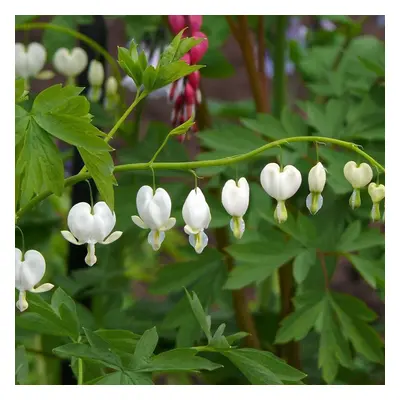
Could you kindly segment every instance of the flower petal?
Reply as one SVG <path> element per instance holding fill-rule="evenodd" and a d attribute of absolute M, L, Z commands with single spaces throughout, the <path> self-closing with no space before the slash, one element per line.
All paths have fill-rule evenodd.
<path fill-rule="evenodd" d="M 134 224 L 135 224 L 139 227 L 143 229 L 148 229 L 147 225 L 146 225 L 140 217 L 135 215 L 136 216 L 131 216 L 131 218 Z"/>
<path fill-rule="evenodd" d="M 165 237 L 165 232 L 161 231 L 153 230 L 149 231 L 148 240 L 149 243 L 155 251 L 159 250 L 163 241 L 164 241 Z"/>
<path fill-rule="evenodd" d="M 40 287 L 30 289 L 29 291 L 33 293 L 41 293 L 49 291 L 52 289 L 53 289 L 54 285 L 50 283 L 46 283 L 39 286 Z"/>
<path fill-rule="evenodd" d="M 81 202 L 74 205 L 69 212 L 67 220 L 68 226 L 71 232 L 79 242 L 83 243 L 87 243 L 91 238 L 94 222 L 94 218 L 91 212 L 91 206 L 87 203 Z"/>
<path fill-rule="evenodd" d="M 29 290 L 33 288 L 43 277 L 45 272 L 46 265 L 45 260 L 41 253 L 35 250 L 30 250 L 25 253 L 24 260 L 21 265 L 19 287 L 17 287 L 20 291 Z"/>
<path fill-rule="evenodd" d="M 19 298 L 17 302 L 16 301 L 16 306 L 21 312 L 25 311 L 28 307 L 28 303 L 26 300 L 26 296 L 25 291 L 20 291 L 19 296 Z"/>
<path fill-rule="evenodd" d="M 207 245 L 208 243 L 208 239 L 207 235 L 203 232 L 199 232 L 198 234 L 194 235 L 189 235 L 189 242 L 191 245 L 195 250 L 197 254 L 201 254 L 204 249 Z"/>
<path fill-rule="evenodd" d="M 193 235 L 198 233 L 199 231 L 200 230 L 194 229 L 188 225 L 185 225 L 184 228 L 184 232 L 189 235 Z"/>
<path fill-rule="evenodd" d="M 160 230 L 165 231 L 172 229 L 175 226 L 176 222 L 176 218 L 172 217 L 170 218 L 169 218 L 167 222 Z"/>
<path fill-rule="evenodd" d="M 182 211 L 182 215 L 185 223 L 191 227 L 191 229 L 199 231 L 207 227 L 211 220 L 211 215 L 209 207 L 202 192 L 200 188 L 196 188 L 191 191 L 185 201 Z"/>
<path fill-rule="evenodd" d="M 74 236 L 73 236 L 71 232 L 67 231 L 61 231 L 62 236 L 68 241 L 73 244 L 78 245 L 82 244 L 81 243 L 80 244 Z"/>
<path fill-rule="evenodd" d="M 88 250 L 88 252 L 85 258 L 85 261 L 88 266 L 92 266 L 97 262 L 97 258 L 95 255 L 95 245 L 93 244 L 88 244 L 87 248 Z"/>
<path fill-rule="evenodd" d="M 109 244 L 115 241 L 120 238 L 123 233 L 122 231 L 114 231 L 110 236 L 109 235 L 107 239 L 100 243 L 105 244 Z"/>

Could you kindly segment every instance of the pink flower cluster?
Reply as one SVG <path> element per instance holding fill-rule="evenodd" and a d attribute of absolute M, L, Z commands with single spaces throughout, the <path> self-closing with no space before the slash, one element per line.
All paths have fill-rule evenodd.
<path fill-rule="evenodd" d="M 172 84 L 168 95 L 169 99 L 174 105 L 171 117 L 171 122 L 174 127 L 179 125 L 188 120 L 191 116 L 195 114 L 196 106 L 201 103 L 200 80 L 200 72 L 196 71 L 191 74 L 177 81 Z M 170 15 L 168 19 L 171 31 L 177 35 L 182 29 L 187 28 L 183 33 L 183 37 L 191 37 L 205 39 L 191 50 L 181 59 L 189 65 L 197 64 L 201 60 L 208 48 L 208 40 L 206 35 L 200 31 L 202 23 L 202 15 L 196 15 L 186 16 L 180 15 Z M 198 129 L 196 123 L 191 129 L 195 133 Z M 185 136 L 183 135 L 178 137 L 181 142 Z"/>

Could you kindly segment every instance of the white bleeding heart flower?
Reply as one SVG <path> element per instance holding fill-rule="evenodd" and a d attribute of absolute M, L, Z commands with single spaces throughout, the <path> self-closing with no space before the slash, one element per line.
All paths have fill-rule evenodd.
<path fill-rule="evenodd" d="M 86 67 L 88 63 L 88 58 L 87 53 L 81 47 L 76 47 L 71 50 L 64 48 L 59 48 L 55 53 L 53 59 L 53 63 L 56 70 L 61 74 L 69 78 L 73 78 L 80 74 Z"/>
<path fill-rule="evenodd" d="M 97 259 L 95 252 L 95 243 L 109 244 L 117 240 L 122 235 L 122 231 L 116 231 L 110 234 L 114 227 L 116 222 L 116 218 L 115 213 L 110 210 L 106 203 L 102 201 L 95 204 L 93 208 L 87 203 L 83 202 L 78 203 L 73 206 L 68 214 L 67 223 L 70 231 L 60 231 L 64 238 L 75 245 L 87 244 L 88 252 L 85 261 L 87 265 L 92 266 L 96 263 Z"/>
<path fill-rule="evenodd" d="M 200 188 L 197 187 L 191 191 L 187 197 L 183 206 L 182 213 L 183 218 L 186 224 L 184 228 L 185 233 L 189 235 L 189 242 L 198 254 L 200 254 L 208 244 L 208 238 L 203 229 L 207 229 L 211 220 L 211 216 L 210 209 Z"/>
<path fill-rule="evenodd" d="M 155 251 L 159 249 L 165 237 L 165 232 L 173 227 L 176 222 L 176 218 L 170 217 L 171 211 L 171 198 L 164 188 L 159 188 L 154 192 L 150 186 L 145 185 L 140 188 L 137 194 L 136 203 L 139 216 L 132 216 L 132 221 L 138 226 L 143 229 L 151 229 L 147 239 L 149 243 Z"/>
<path fill-rule="evenodd" d="M 221 197 L 224 208 L 232 217 L 230 223 L 230 227 L 235 237 L 239 239 L 242 237 L 245 229 L 245 224 L 243 217 L 248 208 L 249 202 L 250 191 L 248 183 L 246 179 L 243 177 L 239 179 L 237 183 L 232 179 L 228 180 L 223 187 Z"/>
<path fill-rule="evenodd" d="M 350 198 L 349 203 L 352 209 L 360 207 L 361 203 L 360 189 L 364 187 L 370 183 L 373 177 L 373 172 L 371 166 L 365 163 L 358 165 L 353 161 L 348 161 L 344 167 L 344 175 L 354 189 Z"/>
<path fill-rule="evenodd" d="M 90 85 L 88 92 L 88 98 L 93 102 L 98 102 L 102 94 L 102 89 L 101 87 L 104 81 L 104 68 L 102 63 L 96 60 L 92 60 L 89 65 L 88 72 L 88 81 Z"/>
<path fill-rule="evenodd" d="M 118 82 L 114 76 L 109 76 L 111 77 L 108 77 L 105 83 L 105 89 L 104 106 L 106 110 L 112 110 L 116 108 L 118 104 L 119 100 L 118 87 Z"/>
<path fill-rule="evenodd" d="M 306 199 L 306 205 L 309 210 L 311 214 L 316 214 L 321 208 L 323 204 L 323 198 L 321 194 L 325 186 L 326 182 L 326 171 L 321 162 L 318 162 L 315 166 L 311 168 L 308 177 L 308 181 L 310 193 Z"/>
<path fill-rule="evenodd" d="M 279 223 L 284 223 L 287 219 L 287 212 L 285 204 L 285 201 L 294 195 L 300 187 L 302 180 L 301 174 L 298 169 L 291 165 L 284 166 L 282 172 L 279 165 L 275 163 L 268 163 L 263 169 L 260 176 L 261 185 L 266 192 L 278 202 L 274 214 L 275 219 Z"/>
<path fill-rule="evenodd" d="M 373 204 L 371 212 L 371 217 L 373 221 L 377 221 L 381 219 L 379 202 L 380 203 L 385 197 L 385 186 L 381 184 L 377 186 L 377 184 L 373 182 L 369 184 L 368 188 L 368 192 L 372 200 Z"/>
<path fill-rule="evenodd" d="M 55 285 L 48 283 L 43 284 L 36 288 L 35 287 L 43 277 L 45 273 L 46 267 L 45 259 L 41 253 L 35 250 L 29 250 L 23 255 L 20 249 L 15 248 L 15 286 L 18 291 L 19 289 L 19 299 L 16 304 L 16 307 L 22 312 L 28 308 L 28 303 L 26 299 L 26 290 L 35 293 L 42 293 L 51 290 Z"/>
<path fill-rule="evenodd" d="M 15 72 L 17 77 L 19 76 L 25 79 L 36 77 L 43 68 L 45 64 L 46 60 L 46 51 L 45 47 L 41 44 L 36 42 L 32 42 L 27 47 L 20 43 L 15 43 Z"/>

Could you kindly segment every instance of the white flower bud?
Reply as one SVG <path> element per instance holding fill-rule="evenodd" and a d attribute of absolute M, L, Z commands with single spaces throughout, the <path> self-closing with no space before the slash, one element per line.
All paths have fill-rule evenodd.
<path fill-rule="evenodd" d="M 321 193 L 323 190 L 326 183 L 326 172 L 321 162 L 319 162 L 313 167 L 312 167 L 309 173 L 308 177 L 309 189 L 311 193 L 315 192 L 316 193 Z"/>
<path fill-rule="evenodd" d="M 104 80 L 104 68 L 101 62 L 100 62 L 96 60 L 92 60 L 89 65 L 88 72 L 88 81 L 91 86 L 100 86 L 103 84 Z"/>
<path fill-rule="evenodd" d="M 80 47 L 73 48 L 71 51 L 65 48 L 59 48 L 54 55 L 53 59 L 53 63 L 56 70 L 61 74 L 67 77 L 72 78 L 78 75 L 86 68 L 88 61 L 88 57 L 86 52 Z"/>
<path fill-rule="evenodd" d="M 249 194 L 250 196 L 248 181 L 242 176 L 237 183 L 232 179 L 226 182 L 222 190 L 221 199 L 222 197 L 222 203 L 225 209 L 233 218 L 231 219 L 230 226 L 236 238 L 241 238 L 245 229 L 245 223 L 242 217 L 243 217 L 247 210 L 249 203 Z"/>
<path fill-rule="evenodd" d="M 165 237 L 165 232 L 173 227 L 176 223 L 176 219 L 170 217 L 172 204 L 169 194 L 162 188 L 158 188 L 154 193 L 152 188 L 146 185 L 140 188 L 137 194 L 136 203 L 139 216 L 132 216 L 132 221 L 138 226 L 143 229 L 151 229 L 147 239 L 149 243 L 155 251 L 159 249 Z"/>
<path fill-rule="evenodd" d="M 26 47 L 21 43 L 15 43 L 15 72 L 17 77 L 21 77 L 26 79 L 37 76 L 44 66 L 46 61 L 46 50 L 44 46 L 39 43 L 33 42 Z"/>
<path fill-rule="evenodd" d="M 118 88 L 118 83 L 115 77 L 113 76 L 111 76 L 107 78 L 105 85 L 105 91 L 107 96 L 112 96 L 116 94 L 117 94 Z"/>
<path fill-rule="evenodd" d="M 35 250 L 30 250 L 25 253 L 24 258 L 20 249 L 15 248 L 15 288 L 20 291 L 19 298 L 15 306 L 22 312 L 28 308 L 28 303 L 26 300 L 26 291 L 37 293 L 45 292 L 50 290 L 55 286 L 49 283 L 46 283 L 36 288 L 34 286 L 38 284 L 45 274 L 46 265 L 45 260 L 42 254 Z"/>
<path fill-rule="evenodd" d="M 208 242 L 208 238 L 203 229 L 207 229 L 211 220 L 211 216 L 210 209 L 200 188 L 195 188 L 190 192 L 183 205 L 182 214 L 184 220 L 186 224 L 184 228 L 185 233 L 189 235 L 189 242 L 198 254 L 200 254 L 206 246 Z"/>
<path fill-rule="evenodd" d="M 358 166 L 354 161 L 348 161 L 344 167 L 344 176 L 350 183 L 354 189 L 359 189 L 365 187 L 372 180 L 373 174 L 372 168 L 366 163 L 362 163 Z"/>
<path fill-rule="evenodd" d="M 373 204 L 371 212 L 371 218 L 373 221 L 377 221 L 381 219 L 380 216 L 380 207 L 379 203 L 385 198 L 385 186 L 381 184 L 377 186 L 377 184 L 373 182 L 369 184 L 368 188 L 368 192 L 372 200 Z"/>
<path fill-rule="evenodd" d="M 316 214 L 319 211 L 323 204 L 323 198 L 321 194 L 325 186 L 326 182 L 326 173 L 325 169 L 319 161 L 315 166 L 311 168 L 308 177 L 309 189 L 311 193 L 307 196 L 306 201 L 306 205 L 312 215 Z"/>
<path fill-rule="evenodd" d="M 373 203 L 378 203 L 384 199 L 385 197 L 385 186 L 381 184 L 379 185 L 377 185 L 377 184 L 373 182 L 369 184 L 368 188 L 368 192 L 371 198 Z"/>
<path fill-rule="evenodd" d="M 96 263 L 97 259 L 95 252 L 95 243 L 109 244 L 117 240 L 122 235 L 122 231 L 116 231 L 110 234 L 115 225 L 116 221 L 115 213 L 110 210 L 106 203 L 101 201 L 95 204 L 93 208 L 87 203 L 83 202 L 74 205 L 71 209 L 68 215 L 67 221 L 70 231 L 60 231 L 64 238 L 70 242 L 77 245 L 88 244 L 88 252 L 85 261 L 87 265 L 92 266 Z"/>

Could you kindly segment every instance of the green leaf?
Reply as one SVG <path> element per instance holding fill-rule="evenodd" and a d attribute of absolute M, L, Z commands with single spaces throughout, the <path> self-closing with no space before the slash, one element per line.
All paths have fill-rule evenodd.
<path fill-rule="evenodd" d="M 84 383 L 91 385 L 95 384 L 98 385 L 152 385 L 153 383 L 151 379 L 151 374 L 137 373 L 131 371 L 127 371 L 121 372 L 122 371 L 117 371 L 112 373 L 102 376 L 91 381 Z"/>
<path fill-rule="evenodd" d="M 273 354 L 269 352 L 255 349 L 240 349 L 236 350 L 231 350 L 231 352 L 242 355 L 258 363 L 264 367 L 269 369 L 277 378 L 283 381 L 291 382 L 295 382 L 304 379 L 307 375 L 304 373 L 287 364 L 285 361 L 277 357 Z"/>
<path fill-rule="evenodd" d="M 196 293 L 192 292 L 193 297 L 190 296 L 190 295 L 185 288 L 185 290 L 186 294 L 193 313 L 206 336 L 209 342 L 211 341 L 212 337 L 210 329 L 210 324 L 206 314 L 205 313 L 200 301 Z"/>
<path fill-rule="evenodd" d="M 92 152 L 81 147 L 77 148 L 88 170 L 95 182 L 97 188 L 103 200 L 105 201 L 112 211 L 114 211 L 114 189 L 115 179 L 113 174 L 114 166 L 113 160 L 109 152 Z"/>
<path fill-rule="evenodd" d="M 157 79 L 154 83 L 153 90 L 161 88 L 171 83 L 176 81 L 181 78 L 190 74 L 195 71 L 201 69 L 204 65 L 189 65 L 183 61 L 175 61 L 173 63 L 159 67 Z"/>
<path fill-rule="evenodd" d="M 30 119 L 30 115 L 25 109 L 18 105 L 16 105 L 15 108 L 15 145 L 16 145 L 25 137 Z"/>
<path fill-rule="evenodd" d="M 72 298 L 67 295 L 61 288 L 57 288 L 57 290 L 53 294 L 51 301 L 51 306 L 57 315 L 59 315 L 63 324 L 65 327 L 65 329 L 69 331 L 71 337 L 76 340 L 78 339 L 80 331 L 80 325 L 79 320 L 77 315 L 75 303 Z"/>
<path fill-rule="evenodd" d="M 63 164 L 57 148 L 48 134 L 31 118 L 27 124 L 25 134 L 23 138 L 23 147 L 18 157 L 16 168 L 16 174 L 24 173 L 24 181 L 29 181 L 35 193 L 39 193 L 44 190 L 50 190 L 59 196 L 62 194 L 64 185 L 64 177 Z M 21 125 L 26 123 L 27 116 L 21 117 L 25 122 L 19 120 L 17 129 L 20 129 Z"/>
<path fill-rule="evenodd" d="M 172 64 L 174 62 L 179 60 L 192 48 L 203 41 L 203 39 L 187 38 L 181 39 L 184 32 L 183 30 L 177 34 L 161 55 L 159 65 L 161 67 Z"/>
<path fill-rule="evenodd" d="M 349 224 L 346 229 L 341 236 L 339 240 L 338 247 L 345 246 L 352 243 L 358 238 L 361 233 L 362 225 L 361 227 L 361 222 L 360 220 L 356 220 Z"/>
<path fill-rule="evenodd" d="M 249 336 L 249 333 L 245 332 L 238 332 L 236 333 L 225 337 L 230 346 L 231 345 L 237 341 L 238 341 L 244 338 L 245 337 Z"/>
<path fill-rule="evenodd" d="M 347 311 L 345 312 L 353 318 L 357 318 L 361 320 L 366 322 L 370 322 L 374 321 L 377 317 L 377 315 L 374 311 L 367 307 L 365 303 L 359 299 L 353 296 L 346 294 L 334 292 L 333 291 L 332 296 L 334 302 L 342 309 Z"/>
<path fill-rule="evenodd" d="M 169 132 L 169 136 L 172 136 L 186 134 L 186 133 L 195 123 L 194 118 L 194 114 L 192 114 L 189 119 Z"/>
<path fill-rule="evenodd" d="M 237 244 L 227 247 L 226 251 L 230 254 L 237 260 L 243 262 L 234 268 L 230 273 L 224 288 L 232 290 L 241 288 L 253 282 L 260 282 L 272 275 L 275 270 L 289 261 L 300 253 L 302 249 L 297 242 L 293 241 L 285 243 L 284 241 L 277 241 L 275 245 L 273 241 L 266 247 L 264 242 L 252 242 L 244 244 Z"/>
<path fill-rule="evenodd" d="M 369 70 L 375 73 L 377 77 L 385 77 L 385 68 L 384 63 L 374 60 L 370 60 L 360 56 L 358 57 L 361 63 Z"/>
<path fill-rule="evenodd" d="M 143 74 L 143 84 L 145 88 L 149 93 L 152 91 L 155 80 L 156 82 L 157 76 L 157 72 L 155 68 L 151 65 L 149 65 L 146 69 Z"/>
<path fill-rule="evenodd" d="M 23 95 L 25 91 L 25 81 L 22 77 L 18 77 L 20 78 L 15 79 L 15 102 L 17 103 L 24 100 Z"/>
<path fill-rule="evenodd" d="M 330 99 L 326 105 L 325 116 L 325 123 L 323 132 L 324 136 L 331 137 L 340 137 L 344 127 L 344 123 L 348 110 L 348 105 L 345 101 L 336 99 Z"/>
<path fill-rule="evenodd" d="M 349 339 L 353 345 L 356 351 L 362 354 L 369 360 L 378 363 L 383 363 L 383 355 L 382 351 L 383 343 L 378 333 L 369 325 L 366 322 L 354 315 L 351 315 L 347 309 L 340 305 L 333 299 L 331 303 L 336 312 L 342 328 L 345 337 Z"/>
<path fill-rule="evenodd" d="M 130 331 L 113 329 L 111 330 L 104 329 L 100 329 L 93 332 L 98 336 L 108 343 L 110 348 L 123 352 L 129 353 L 133 353 L 134 350 L 141 336 Z"/>
<path fill-rule="evenodd" d="M 143 82 L 143 72 L 140 67 L 137 61 L 132 58 L 132 54 L 137 55 L 136 44 L 132 43 L 130 50 L 122 47 L 118 47 L 118 62 L 121 67 L 126 73 L 129 76 L 133 79 L 137 87 L 141 86 Z"/>
<path fill-rule="evenodd" d="M 240 349 L 236 350 L 231 350 L 223 353 L 243 374 L 247 378 L 251 384 L 256 385 L 280 385 L 284 383 L 270 370 L 267 367 L 260 363 L 258 359 L 255 360 L 253 359 L 254 355 L 243 350 L 247 350 L 248 349 Z"/>
<path fill-rule="evenodd" d="M 350 254 L 346 254 L 346 257 L 353 265 L 365 280 L 368 283 L 376 290 L 377 280 L 378 279 L 384 280 L 385 273 L 384 272 L 384 261 L 380 262 L 377 260 L 371 261 L 373 260 L 366 259 L 356 255 Z"/>
<path fill-rule="evenodd" d="M 192 371 L 194 372 L 202 370 L 212 371 L 219 368 L 223 367 L 223 365 L 217 364 L 196 355 L 198 351 L 194 349 L 172 349 L 174 350 L 167 351 L 153 357 L 148 365 L 138 370 L 140 372 L 158 372 L 181 371 Z"/>
<path fill-rule="evenodd" d="M 45 130 L 52 135 L 72 145 L 85 147 L 87 150 L 104 151 L 109 151 L 112 149 L 100 136 L 104 137 L 106 135 L 91 124 L 91 116 L 89 113 L 90 102 L 83 96 L 78 96 L 83 89 L 72 86 L 63 87 L 59 84 L 50 87 L 41 92 L 35 99 L 32 108 L 32 114 L 36 122 Z"/>
<path fill-rule="evenodd" d="M 294 340 L 298 341 L 304 338 L 313 327 L 320 315 L 323 304 L 323 299 L 316 303 L 308 303 L 297 309 L 281 321 L 281 325 L 276 336 L 275 343 L 285 343 Z"/>
<path fill-rule="evenodd" d="M 307 111 L 308 121 L 310 125 L 314 127 L 317 131 L 319 133 L 325 136 L 329 136 L 330 135 L 326 133 L 327 129 L 326 119 L 325 116 L 324 111 L 322 106 L 318 104 L 310 102 L 307 102 Z"/>
<path fill-rule="evenodd" d="M 15 351 L 15 380 L 20 384 L 25 384 L 28 378 L 29 370 L 29 365 L 24 346 L 18 346 Z"/>
<path fill-rule="evenodd" d="M 316 253 L 315 249 L 310 249 L 302 251 L 300 254 L 298 254 L 294 260 L 293 267 L 293 274 L 295 281 L 299 284 L 303 282 L 306 278 L 309 272 L 311 267 L 315 264 L 316 260 Z"/>
<path fill-rule="evenodd" d="M 261 134 L 268 139 L 273 140 L 277 140 L 285 138 L 288 136 L 280 121 L 275 118 L 269 114 L 257 114 L 257 118 L 256 120 L 244 118 L 241 118 L 240 121 L 245 127 L 253 131 Z"/>
<path fill-rule="evenodd" d="M 172 264 L 166 266 L 160 270 L 157 276 L 157 280 L 150 286 L 150 292 L 154 294 L 169 294 L 169 293 L 182 291 L 182 288 L 190 285 L 205 275 L 215 273 L 217 269 L 221 267 L 221 254 L 213 250 L 210 254 L 204 253 L 194 260 Z"/>
<path fill-rule="evenodd" d="M 153 354 L 158 342 L 158 336 L 157 331 L 155 326 L 153 328 L 145 331 L 137 343 L 132 360 L 131 367 L 135 367 L 137 369 L 147 365 L 150 358 Z"/>
<path fill-rule="evenodd" d="M 368 248 L 378 246 L 384 246 L 385 242 L 385 238 L 378 228 L 369 228 L 368 230 L 363 232 L 351 241 L 348 238 L 346 241 L 340 240 L 337 246 L 337 250 L 341 252 L 348 252 L 357 251 Z"/>
<path fill-rule="evenodd" d="M 113 352 L 101 349 L 90 347 L 89 345 L 81 343 L 68 343 L 70 344 L 63 345 L 53 349 L 53 352 L 58 356 L 62 358 L 69 358 L 74 357 L 81 358 L 85 360 L 89 360 L 106 366 L 115 369 L 120 369 L 122 366 L 121 361 L 117 355 Z"/>

